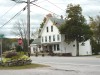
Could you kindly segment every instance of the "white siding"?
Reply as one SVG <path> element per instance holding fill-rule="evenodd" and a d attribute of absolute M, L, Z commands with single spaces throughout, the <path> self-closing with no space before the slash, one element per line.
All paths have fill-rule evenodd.
<path fill-rule="evenodd" d="M 92 55 L 91 47 L 90 42 L 90 40 L 85 41 L 87 42 L 83 42 L 85 43 L 83 47 L 81 44 L 83 43 L 80 43 L 80 45 L 79 50 L 80 48 L 79 54 L 82 55 Z"/>
<path fill-rule="evenodd" d="M 34 52 L 33 49 L 34 47 L 32 45 L 31 50 L 31 54 L 35 53 Z"/>
<path fill-rule="evenodd" d="M 63 41 L 60 43 L 60 47 L 61 51 L 58 52 L 65 53 L 72 53 L 72 56 L 76 56 L 76 41 L 72 42 L 69 44 L 68 44 L 65 42 L 64 41 L 65 38 L 63 34 L 61 38 L 63 38 L 61 40 Z M 84 46 L 80 44 L 82 44 L 81 42 L 79 45 L 79 55 L 92 55 L 91 47 L 90 42 L 90 40 L 85 41 L 87 42 L 83 42 L 86 44 Z"/>
<path fill-rule="evenodd" d="M 58 28 L 54 25 L 53 24 L 50 20 L 49 20 L 45 26 L 42 32 L 41 37 L 42 37 L 41 40 L 42 43 L 53 43 L 57 42 L 61 42 L 61 34 L 60 36 Z M 53 41 L 53 37 L 55 34 L 55 41 Z M 51 42 L 49 42 L 49 35 L 51 38 Z M 51 31 L 51 26 L 53 26 L 53 31 Z M 59 40 L 57 40 L 57 36 L 59 35 Z M 47 42 L 45 41 L 45 37 L 47 37 Z M 47 26 L 48 28 L 48 33 L 47 30 Z M 43 38 L 43 42 L 42 42 L 42 38 Z"/>
<path fill-rule="evenodd" d="M 31 50 L 31 54 L 34 54 L 36 52 L 40 52 L 42 50 L 42 46 L 40 49 L 38 45 L 37 47 L 37 44 L 31 44 L 30 46 Z"/>
<path fill-rule="evenodd" d="M 54 53 L 70 53 L 73 55 L 71 56 L 76 56 L 76 41 L 72 42 L 69 44 L 68 45 L 65 41 L 64 43 L 65 36 L 60 34 L 58 28 L 54 25 L 53 24 L 51 20 L 47 20 L 46 24 L 45 24 L 41 34 L 41 43 L 43 44 L 47 43 L 45 44 L 51 44 L 52 46 L 52 50 L 53 48 Z M 85 46 L 82 46 L 80 42 L 79 53 L 81 55 L 91 55 L 92 54 L 91 49 L 90 41 L 89 40 L 85 42 Z M 56 50 L 58 49 L 54 50 L 53 45 L 56 44 L 54 45 L 59 44 L 60 48 L 60 50 L 58 51 Z M 55 41 L 53 41 L 53 37 L 55 34 Z M 51 26 L 53 26 L 53 31 L 51 31 Z M 59 35 L 59 40 L 57 40 L 57 35 Z M 45 41 L 45 37 L 47 37 L 47 42 Z M 51 37 L 51 41 L 49 41 L 49 37 Z M 47 26 L 48 28 L 48 33 L 47 30 Z M 43 41 L 42 43 L 42 39 L 43 37 Z"/>

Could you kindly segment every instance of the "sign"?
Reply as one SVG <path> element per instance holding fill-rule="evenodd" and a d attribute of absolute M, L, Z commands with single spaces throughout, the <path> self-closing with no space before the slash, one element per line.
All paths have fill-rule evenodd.
<path fill-rule="evenodd" d="M 0 34 L 0 38 L 3 38 L 4 36 L 4 34 Z"/>
<path fill-rule="evenodd" d="M 18 44 L 21 45 L 22 43 L 22 39 L 20 37 L 18 40 Z"/>

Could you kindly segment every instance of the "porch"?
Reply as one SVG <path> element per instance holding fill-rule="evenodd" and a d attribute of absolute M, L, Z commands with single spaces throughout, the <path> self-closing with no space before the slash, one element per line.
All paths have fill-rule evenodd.
<path fill-rule="evenodd" d="M 60 44 L 58 43 L 56 44 L 43 44 L 41 45 L 43 52 L 49 53 L 50 55 L 54 53 L 56 53 L 60 51 Z"/>

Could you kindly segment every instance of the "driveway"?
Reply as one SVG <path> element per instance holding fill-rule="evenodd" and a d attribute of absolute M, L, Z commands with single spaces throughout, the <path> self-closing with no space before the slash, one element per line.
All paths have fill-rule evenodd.
<path fill-rule="evenodd" d="M 31 57 L 33 63 L 37 63 L 42 64 L 49 65 L 50 67 L 39 68 L 33 69 L 17 70 L 0 70 L 0 75 L 100 75 L 100 58 L 90 57 L 53 57 L 45 56 L 47 57 L 42 57 L 38 56 L 40 57 Z"/>

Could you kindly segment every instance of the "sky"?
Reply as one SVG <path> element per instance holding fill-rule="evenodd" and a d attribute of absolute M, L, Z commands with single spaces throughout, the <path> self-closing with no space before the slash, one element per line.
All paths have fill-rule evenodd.
<path fill-rule="evenodd" d="M 66 12 L 65 12 L 67 8 L 67 5 L 72 3 L 72 4 L 76 5 L 74 4 L 80 4 L 80 5 L 82 8 L 82 13 L 85 17 L 88 23 L 89 21 L 89 16 L 93 17 L 97 17 L 95 16 L 100 15 L 100 0 L 38 0 L 33 3 L 37 5 L 34 5 L 30 4 L 30 22 L 31 20 L 30 31 L 32 32 L 36 31 L 40 26 L 41 22 L 42 22 L 44 17 L 48 14 L 50 13 L 59 18 L 60 18 L 61 15 L 65 16 L 64 17 L 66 16 Z M 19 20 L 22 19 L 26 21 L 27 19 L 27 10 L 21 11 L 26 5 L 26 3 L 16 3 L 10 0 L 0 0 L 0 10 L 1 8 L 0 13 L 0 34 L 4 34 L 6 38 L 7 37 L 9 38 L 18 37 L 14 35 L 10 32 L 12 32 L 14 23 Z M 12 18 L 13 18 L 9 23 L 8 21 Z M 26 1 L 28 0 L 24 0 L 22 1 Z M 23 0 L 18 0 L 21 1 Z M 34 0 L 30 0 L 32 1 Z M 21 13 L 18 13 L 19 12 Z"/>

